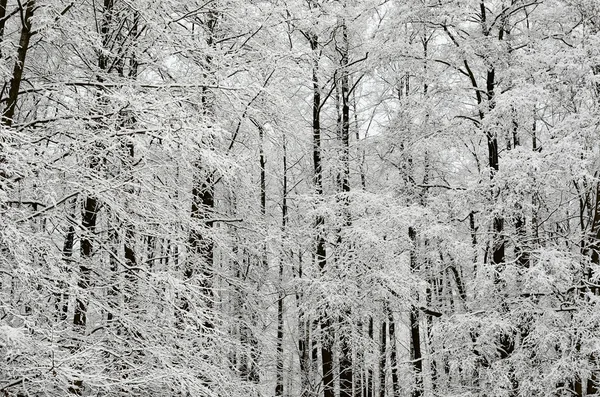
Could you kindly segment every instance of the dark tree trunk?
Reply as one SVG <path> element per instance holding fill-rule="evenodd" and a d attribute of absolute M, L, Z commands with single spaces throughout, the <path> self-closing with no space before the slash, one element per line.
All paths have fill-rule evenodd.
<path fill-rule="evenodd" d="M 208 231 L 212 226 L 212 221 L 209 219 L 214 209 L 214 192 L 213 179 L 211 175 L 206 175 L 211 171 L 204 171 L 198 164 L 196 167 L 197 172 L 192 190 L 192 197 L 191 216 L 193 220 L 197 222 L 190 234 L 189 241 L 190 251 L 197 259 L 193 261 L 187 259 L 184 271 L 184 279 L 189 280 L 198 272 L 200 276 L 200 284 L 203 302 L 201 303 L 207 308 L 212 309 L 214 297 L 212 285 L 213 281 L 213 252 L 214 244 L 211 237 L 207 235 Z M 190 311 L 190 304 L 185 298 L 182 307 L 185 312 Z M 203 325 L 207 329 L 212 329 L 213 325 L 211 321 L 207 319 Z"/>
<path fill-rule="evenodd" d="M 14 65 L 7 101 L 6 107 L 1 118 L 3 122 L 7 127 L 12 125 L 19 93 L 21 83 L 25 66 L 25 62 L 29 46 L 30 39 L 32 35 L 32 19 L 35 8 L 35 0 L 28 0 L 25 6 L 23 21 L 17 54 L 17 59 Z M 2 8 L 5 10 L 6 3 Z"/>
<path fill-rule="evenodd" d="M 322 346 L 321 351 L 322 357 L 323 385 L 324 397 L 334 397 L 334 366 L 332 346 L 333 342 L 330 337 L 333 333 L 330 320 L 326 318 L 322 318 L 320 322 L 321 326 L 321 344 Z M 313 359 L 316 359 L 316 355 L 313 353 Z"/>
<path fill-rule="evenodd" d="M 0 0 L 0 46 L 3 42 L 6 23 L 6 8 L 8 0 Z M 2 50 L 0 47 L 0 58 L 2 58 L 3 54 L 2 55 Z"/>
<path fill-rule="evenodd" d="M 421 397 L 423 394 L 423 389 L 422 374 L 423 370 L 421 348 L 420 331 L 419 312 L 418 304 L 412 306 L 410 313 L 410 319 L 409 323 L 410 329 L 410 356 L 413 364 L 413 368 L 415 379 L 415 385 L 411 395 L 414 397 Z M 417 271 L 418 268 L 416 255 L 416 232 L 413 227 L 409 227 L 409 237 L 413 245 L 410 255 L 410 266 L 413 273 Z M 418 292 L 415 299 L 418 302 Z"/>
<path fill-rule="evenodd" d="M 93 253 L 92 246 L 92 240 L 96 225 L 97 220 L 98 202 L 94 197 L 87 196 L 85 200 L 82 218 L 83 233 L 80 244 L 81 250 L 81 256 L 80 273 L 78 282 L 79 292 L 76 302 L 73 322 L 75 326 L 81 327 L 83 332 L 87 324 L 87 300 L 82 296 L 89 288 Z"/>
<path fill-rule="evenodd" d="M 279 286 L 277 310 L 277 344 L 276 377 L 275 396 L 283 396 L 284 388 L 283 364 L 284 358 L 283 340 L 284 336 L 284 301 L 285 297 L 283 289 L 284 264 L 283 255 L 284 255 L 288 213 L 287 198 L 288 191 L 287 166 L 287 154 L 286 137 L 284 132 L 282 145 L 283 153 L 283 171 L 282 217 L 281 221 L 282 241 L 282 247 L 279 260 Z"/>
<path fill-rule="evenodd" d="M 313 101 L 312 118 L 313 140 L 313 179 L 317 195 L 322 197 L 323 193 L 321 151 L 321 134 L 320 113 L 322 104 L 321 101 L 321 89 L 319 83 L 318 73 L 319 69 L 318 50 L 318 39 L 316 35 L 312 34 L 307 34 L 313 55 L 312 81 L 313 85 Z M 323 383 L 324 397 L 334 397 L 333 353 L 332 348 L 333 333 L 331 327 L 330 320 L 324 317 L 320 319 L 321 341 L 321 356 L 322 360 L 321 365 L 323 373 Z M 324 230 L 324 218 L 319 214 L 315 220 L 316 243 L 315 250 L 315 256 L 316 262 L 321 273 L 325 273 L 326 261 L 326 252 Z M 313 359 L 317 358 L 313 353 Z"/>
<path fill-rule="evenodd" d="M 386 397 L 386 374 L 387 352 L 387 338 L 386 321 L 381 322 L 380 339 L 380 353 L 379 368 L 379 397 Z"/>
<path fill-rule="evenodd" d="M 392 397 L 400 397 L 400 390 L 397 351 L 396 335 L 395 326 L 395 321 L 393 313 L 390 307 L 388 305 L 387 310 L 388 326 L 389 330 L 388 332 L 389 336 L 390 358 L 391 377 L 392 383 Z"/>
<path fill-rule="evenodd" d="M 340 65 L 342 69 L 340 82 L 341 88 L 342 107 L 341 118 L 341 144 L 342 150 L 341 161 L 342 165 L 341 178 L 341 192 L 346 195 L 342 198 L 342 209 L 345 227 L 350 227 L 352 223 L 349 207 L 349 198 L 347 195 L 350 191 L 350 172 L 349 157 L 350 147 L 349 143 L 350 137 L 350 108 L 349 104 L 350 98 L 350 86 L 348 66 L 348 36 L 346 23 L 343 21 L 341 26 L 342 30 L 342 39 L 341 58 Z M 353 387 L 353 376 L 352 347 L 349 335 L 342 334 L 340 345 L 340 397 L 352 397 Z M 349 308 L 346 311 L 346 320 L 350 325 L 352 322 L 352 314 Z M 346 258 L 347 263 L 345 268 L 350 269 L 351 258 Z M 339 235 L 339 246 L 343 246 L 341 235 Z M 344 319 L 340 319 L 341 324 Z"/>
<path fill-rule="evenodd" d="M 58 286 L 60 292 L 56 294 L 56 309 L 58 313 L 58 319 L 61 321 L 66 321 L 67 319 L 69 302 L 68 286 L 67 282 L 61 281 Z M 67 231 L 62 251 L 66 269 L 70 269 L 72 258 L 75 239 L 75 227 L 71 224 Z"/>

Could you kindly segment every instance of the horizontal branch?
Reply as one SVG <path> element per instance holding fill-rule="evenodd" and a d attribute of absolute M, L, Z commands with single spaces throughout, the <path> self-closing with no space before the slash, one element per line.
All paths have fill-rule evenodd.
<path fill-rule="evenodd" d="M 466 188 L 462 187 L 454 187 L 445 185 L 433 184 L 416 184 L 415 186 L 417 187 L 429 189 L 427 188 L 443 188 L 449 190 L 466 190 Z"/>
<path fill-rule="evenodd" d="M 15 222 L 20 223 L 21 223 L 35 218 L 50 210 L 55 208 L 66 201 L 80 194 L 80 192 L 76 192 L 66 196 L 59 200 L 55 203 L 44 208 L 27 217 L 20 219 Z"/>
<path fill-rule="evenodd" d="M 442 315 L 442 313 L 435 311 L 425 307 L 422 306 L 418 308 L 421 311 L 425 314 L 435 317 L 441 317 Z"/>
<path fill-rule="evenodd" d="M 176 89 L 210 89 L 232 91 L 242 90 L 240 87 L 230 87 L 217 85 L 199 84 L 146 84 L 140 84 L 130 80 L 125 81 L 127 82 L 119 83 L 112 83 L 88 81 L 62 82 L 55 83 L 51 85 L 40 87 L 35 87 L 19 91 L 18 95 L 41 92 L 59 88 L 60 86 L 75 87 L 90 87 L 106 89 L 107 88 L 120 88 L 130 85 L 138 88 L 147 89 L 163 90 Z M 2 98 L 0 103 L 7 101 L 7 98 Z"/>
<path fill-rule="evenodd" d="M 216 219 L 212 219 L 206 220 L 206 224 L 212 225 L 214 223 L 219 222 L 230 223 L 239 222 L 243 222 L 244 220 L 240 218 L 229 219 L 223 218 L 218 218 Z"/>

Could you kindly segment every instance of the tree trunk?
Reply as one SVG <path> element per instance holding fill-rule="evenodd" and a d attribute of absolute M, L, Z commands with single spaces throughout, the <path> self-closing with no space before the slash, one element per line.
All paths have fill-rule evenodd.
<path fill-rule="evenodd" d="M 0 46 L 3 42 L 6 23 L 6 8 L 8 0 L 0 0 Z M 1 46 L 0 48 L 0 58 L 4 57 L 2 51 Z"/>
<path fill-rule="evenodd" d="M 283 340 L 284 336 L 284 302 L 285 296 L 283 288 L 284 264 L 283 255 L 284 255 L 286 235 L 288 211 L 287 200 L 288 189 L 287 168 L 287 155 L 286 136 L 284 131 L 282 144 L 283 156 L 283 182 L 281 231 L 282 233 L 282 244 L 279 261 L 279 280 L 278 278 L 279 287 L 277 305 L 277 333 L 276 352 L 277 356 L 276 361 L 276 377 L 275 396 L 283 396 L 284 388 L 283 364 L 284 358 Z"/>
<path fill-rule="evenodd" d="M 379 397 L 386 397 L 386 374 L 387 352 L 387 338 L 386 321 L 384 320 L 381 324 L 380 335 L 379 370 Z"/>
<path fill-rule="evenodd" d="M 213 265 L 214 243 L 210 234 L 213 223 L 210 218 L 214 212 L 215 204 L 215 179 L 213 171 L 207 168 L 199 158 L 194 165 L 194 176 L 192 190 L 192 202 L 190 214 L 193 224 L 188 240 L 190 252 L 196 261 L 186 260 L 184 271 L 184 280 L 188 280 L 195 274 L 195 269 L 199 268 L 201 299 L 201 304 L 209 312 L 213 309 L 215 296 L 213 291 L 214 273 Z M 203 23 L 207 30 L 206 44 L 210 49 L 214 49 L 216 28 L 219 15 L 215 10 L 209 10 L 206 14 L 206 19 Z M 212 117 L 214 109 L 211 91 L 207 86 L 202 86 L 202 111 L 205 116 Z M 206 69 L 204 75 L 205 79 L 212 73 L 213 61 L 212 55 L 208 53 L 204 58 Z M 202 325 L 205 331 L 212 330 L 214 325 L 209 313 Z M 183 313 L 190 311 L 190 303 L 184 298 L 182 304 Z M 207 141 L 202 142 L 210 148 L 214 147 L 210 136 Z"/>
<path fill-rule="evenodd" d="M 25 11 L 23 17 L 23 21 L 17 54 L 17 59 L 14 65 L 7 101 L 7 104 L 2 116 L 3 123 L 7 126 L 12 126 L 21 83 L 25 66 L 25 62 L 29 45 L 30 39 L 32 35 L 32 19 L 35 8 L 35 0 L 28 0 L 25 6 Z M 5 11 L 5 3 L 3 8 Z"/>
<path fill-rule="evenodd" d="M 423 370 L 422 365 L 421 342 L 420 337 L 420 327 L 418 301 L 418 291 L 415 299 L 417 303 L 411 308 L 410 315 L 410 320 L 409 324 L 410 328 L 410 349 L 411 353 L 410 357 L 413 364 L 413 367 L 415 379 L 415 385 L 411 395 L 413 397 L 421 397 L 423 394 L 423 389 L 422 374 Z M 413 245 L 410 256 L 410 266 L 413 273 L 417 271 L 416 246 L 416 232 L 413 227 L 409 227 L 409 237 Z"/>
<path fill-rule="evenodd" d="M 390 342 L 389 341 L 390 351 L 390 360 L 392 387 L 392 397 L 399 397 L 400 395 L 399 373 L 398 369 L 397 348 L 395 329 L 395 321 L 393 313 L 390 307 L 387 305 L 387 313 L 388 323 L 389 333 L 388 331 Z"/>
<path fill-rule="evenodd" d="M 321 90 L 318 75 L 319 70 L 318 47 L 318 37 L 312 33 L 308 35 L 313 57 L 312 79 L 313 87 L 313 99 L 312 118 L 313 140 L 313 179 L 317 195 L 322 197 L 323 193 L 321 151 L 321 134 L 320 113 L 322 104 L 321 101 Z M 320 319 L 321 341 L 321 361 L 324 397 L 334 397 L 334 386 L 332 341 L 333 337 L 330 320 L 324 317 Z M 316 262 L 321 273 L 325 273 L 326 261 L 326 252 L 324 230 L 324 218 L 319 214 L 315 219 L 314 225 L 316 237 L 315 256 Z M 315 354 L 313 354 L 313 359 L 316 359 Z"/>
<path fill-rule="evenodd" d="M 340 65 L 342 70 L 340 82 L 341 88 L 342 109 L 341 116 L 341 144 L 342 150 L 341 161 L 342 165 L 341 178 L 341 190 L 344 195 L 342 198 L 342 211 L 344 218 L 344 227 L 350 227 L 352 223 L 349 207 L 350 175 L 349 155 L 350 149 L 349 141 L 350 137 L 350 109 L 349 105 L 350 97 L 350 87 L 348 65 L 348 40 L 347 25 L 343 19 L 341 26 L 342 32 L 342 48 L 340 49 L 341 57 Z M 352 397 L 353 385 L 353 373 L 352 354 L 351 333 L 342 333 L 340 347 L 340 397 Z M 346 322 L 352 324 L 352 314 L 350 309 L 346 309 Z M 348 271 L 351 267 L 352 258 L 347 257 L 345 267 Z M 339 235 L 339 246 L 343 246 L 342 241 L 341 235 Z M 340 319 L 341 324 L 344 319 Z"/>

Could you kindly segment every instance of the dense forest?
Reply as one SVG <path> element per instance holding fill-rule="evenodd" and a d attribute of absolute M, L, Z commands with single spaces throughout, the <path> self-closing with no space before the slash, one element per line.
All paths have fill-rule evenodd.
<path fill-rule="evenodd" d="M 312 397 L 600 396 L 600 153 L 600 1 L 593 0 L 0 0 L 0 396 Z"/>

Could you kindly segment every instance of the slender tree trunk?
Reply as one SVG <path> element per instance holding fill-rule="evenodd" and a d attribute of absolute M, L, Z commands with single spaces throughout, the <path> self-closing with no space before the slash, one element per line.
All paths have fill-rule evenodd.
<path fill-rule="evenodd" d="M 282 244 L 279 262 L 279 284 L 277 312 L 277 344 L 276 377 L 275 396 L 283 396 L 284 388 L 283 364 L 284 358 L 283 340 L 284 336 L 284 303 L 285 295 L 283 289 L 284 263 L 283 256 L 284 254 L 288 214 L 287 197 L 288 182 L 287 177 L 287 155 L 286 136 L 284 131 L 282 144 L 283 152 L 283 174 L 282 217 L 281 224 L 282 240 Z"/>
<path fill-rule="evenodd" d="M 29 47 L 30 39 L 32 35 L 32 20 L 35 8 L 35 0 L 28 0 L 25 6 L 25 10 L 23 16 L 23 21 L 17 54 L 17 59 L 14 65 L 7 101 L 7 104 L 2 116 L 3 123 L 7 126 L 11 126 L 13 122 L 16 106 L 19 95 L 20 86 L 22 81 L 26 58 Z M 4 3 L 4 11 L 6 5 Z"/>
<path fill-rule="evenodd" d="M 6 9 L 8 0 L 0 0 L 0 45 L 3 43 L 4 39 L 4 35 L 6 23 Z M 2 48 L 0 47 L 0 57 L 1 59 L 3 57 Z"/>
<path fill-rule="evenodd" d="M 210 234 L 213 224 L 210 218 L 214 212 L 215 204 L 215 178 L 212 170 L 207 169 L 199 158 L 194 165 L 194 174 L 192 190 L 192 202 L 190 214 L 193 224 L 188 240 L 190 253 L 195 260 L 186 260 L 184 271 L 184 280 L 190 280 L 198 268 L 199 270 L 200 286 L 202 305 L 209 312 L 214 308 L 214 271 L 213 267 L 214 243 Z M 206 43 L 209 49 L 214 49 L 216 29 L 219 14 L 213 10 L 209 10 L 206 14 L 205 26 L 207 31 Z M 213 102 L 210 89 L 204 85 L 202 89 L 202 113 L 209 118 L 213 115 Z M 207 80 L 212 71 L 213 63 L 212 54 L 209 53 L 203 58 L 206 66 L 204 76 Z M 201 327 L 206 331 L 213 329 L 214 324 L 209 313 Z M 184 313 L 190 311 L 190 303 L 184 298 L 181 307 Z M 208 136 L 208 141 L 203 142 L 208 148 L 213 148 L 212 138 Z"/>
<path fill-rule="evenodd" d="M 68 285 L 66 282 L 61 281 L 58 286 L 60 292 L 56 294 L 56 307 L 58 314 L 58 319 L 61 321 L 66 321 L 67 319 L 69 302 Z M 71 224 L 67 231 L 63 247 L 63 260 L 67 269 L 70 269 L 72 258 L 75 239 L 75 227 Z"/>
<path fill-rule="evenodd" d="M 410 322 L 409 320 L 410 332 L 411 360 L 413 364 L 413 368 L 415 379 L 415 385 L 411 395 L 414 397 L 421 397 L 423 394 L 423 386 L 422 375 L 423 371 L 421 350 L 419 308 L 415 305 L 411 308 L 410 315 Z M 416 246 L 416 232 L 413 227 L 409 227 L 409 237 L 413 245 L 410 258 L 410 266 L 413 273 L 417 271 Z M 418 303 L 418 294 L 416 297 Z"/>
<path fill-rule="evenodd" d="M 341 158 L 342 168 L 341 182 L 342 200 L 344 223 L 345 228 L 351 227 L 352 222 L 349 208 L 350 176 L 350 170 L 349 159 L 350 147 L 349 143 L 350 137 L 350 108 L 349 104 L 350 100 L 350 80 L 348 68 L 348 40 L 347 25 L 343 19 L 341 26 L 342 34 L 341 63 L 341 97 L 342 101 L 341 124 L 341 136 L 342 154 Z M 352 397 L 353 383 L 352 346 L 350 339 L 350 333 L 341 335 L 340 350 L 340 397 Z M 352 324 L 352 314 L 349 309 L 345 312 L 347 323 Z M 347 257 L 345 267 L 348 270 L 351 266 L 352 258 Z M 339 239 L 339 246 L 343 246 L 340 234 Z"/>
<path fill-rule="evenodd" d="M 96 198 L 89 196 L 85 198 L 82 219 L 83 233 L 80 244 L 81 250 L 81 259 L 79 281 L 78 280 L 79 293 L 76 302 L 73 323 L 84 331 L 87 324 L 87 300 L 81 295 L 89 289 L 92 263 L 92 257 L 93 253 L 92 246 L 92 240 L 96 225 L 97 220 L 98 202 Z"/>
<path fill-rule="evenodd" d="M 380 340 L 379 347 L 380 345 L 379 360 L 379 397 L 386 397 L 386 374 L 387 352 L 387 337 L 386 322 L 385 320 L 381 323 L 380 336 Z"/>
<path fill-rule="evenodd" d="M 318 40 L 317 36 L 313 34 L 309 34 L 309 40 L 313 54 L 313 68 L 312 72 L 313 92 L 312 127 L 313 131 L 313 179 L 317 196 L 323 196 L 321 150 L 321 134 L 320 113 L 322 104 L 321 101 L 321 90 L 318 75 L 319 70 L 318 47 Z M 324 397 L 334 397 L 334 387 L 332 340 L 333 333 L 331 328 L 330 319 L 324 317 L 320 319 L 321 341 L 321 361 Z M 314 224 L 316 235 L 315 257 L 319 270 L 324 274 L 326 265 L 326 254 L 324 230 L 324 219 L 321 215 L 317 215 Z M 315 353 L 312 358 L 315 359 Z"/>
<path fill-rule="evenodd" d="M 391 369 L 392 391 L 392 397 L 400 397 L 400 385 L 397 353 L 396 332 L 395 321 L 393 313 L 390 307 L 387 305 L 387 311 L 388 325 L 389 331 L 388 331 L 390 342 L 389 341 L 390 353 L 390 365 Z"/>

